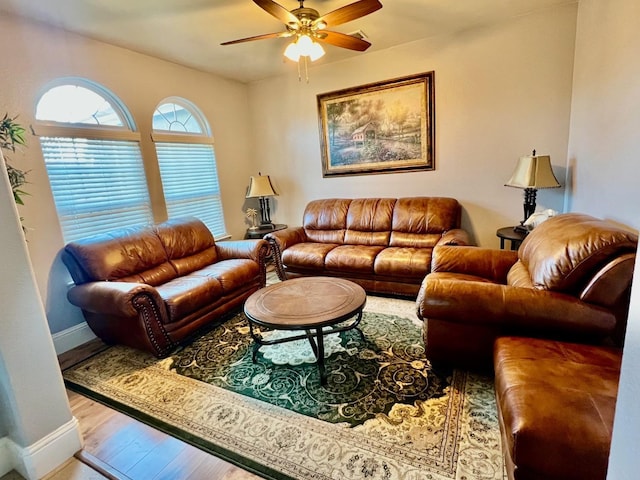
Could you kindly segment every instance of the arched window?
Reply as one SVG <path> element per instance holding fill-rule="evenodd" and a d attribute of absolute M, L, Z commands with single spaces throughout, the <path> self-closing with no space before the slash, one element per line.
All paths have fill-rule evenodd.
<path fill-rule="evenodd" d="M 89 235 L 105 232 L 123 226 L 152 223 L 153 219 L 139 143 L 139 137 L 131 117 L 118 99 L 106 89 L 85 79 L 65 78 L 50 85 L 41 96 L 36 107 L 37 128 L 56 207 L 66 243 Z"/>
<path fill-rule="evenodd" d="M 197 107 L 184 99 L 172 97 L 163 101 L 156 109 L 152 121 L 154 139 L 167 209 L 169 218 L 187 215 L 196 216 L 206 224 L 217 240 L 228 236 L 224 220 L 213 142 L 208 123 Z"/>

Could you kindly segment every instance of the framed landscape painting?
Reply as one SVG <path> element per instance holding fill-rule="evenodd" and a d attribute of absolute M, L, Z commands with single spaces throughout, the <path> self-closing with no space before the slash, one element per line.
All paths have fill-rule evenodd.
<path fill-rule="evenodd" d="M 434 71 L 317 95 L 323 170 L 323 177 L 434 170 Z"/>

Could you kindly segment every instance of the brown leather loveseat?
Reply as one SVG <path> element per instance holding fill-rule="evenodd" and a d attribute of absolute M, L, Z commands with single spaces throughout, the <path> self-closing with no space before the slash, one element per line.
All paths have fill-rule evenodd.
<path fill-rule="evenodd" d="M 110 344 L 117 343 L 148 351 L 159 357 L 168 355 L 177 345 L 203 327 L 239 309 L 249 295 L 265 285 L 265 257 L 268 252 L 268 243 L 263 240 L 215 241 L 207 227 L 199 219 L 187 217 L 152 226 L 126 228 L 69 243 L 62 252 L 62 259 L 76 284 L 68 292 L 68 298 L 71 303 L 81 308 L 89 326 L 98 337 Z"/>
<path fill-rule="evenodd" d="M 341 277 L 359 283 L 368 293 L 380 293 L 415 297 L 424 277 L 430 270 L 432 249 L 438 245 L 469 245 L 468 233 L 460 228 L 461 208 L 456 199 L 437 197 L 325 199 L 311 201 L 305 208 L 302 226 L 289 228 L 271 233 L 265 236 L 273 249 L 277 272 L 280 279 L 314 275 Z"/>
<path fill-rule="evenodd" d="M 464 247 L 453 249 L 441 247 L 434 251 L 432 273 L 426 276 L 417 300 L 418 314 L 424 321 L 424 336 L 428 359 L 474 368 L 492 365 L 495 373 L 495 388 L 505 461 L 509 480 L 605 480 L 616 401 L 624 335 L 638 239 L 637 235 L 613 224 L 587 215 L 572 213 L 553 217 L 534 229 L 516 252 Z"/>

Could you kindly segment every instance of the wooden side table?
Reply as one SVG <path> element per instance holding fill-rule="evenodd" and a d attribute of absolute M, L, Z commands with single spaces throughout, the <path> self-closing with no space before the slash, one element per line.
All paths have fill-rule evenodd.
<path fill-rule="evenodd" d="M 261 239 L 265 235 L 269 233 L 287 228 L 287 224 L 275 224 L 272 228 L 271 226 L 265 227 L 260 227 L 256 229 L 247 229 L 245 235 L 244 239 Z"/>
<path fill-rule="evenodd" d="M 522 242 L 526 237 L 528 233 L 515 230 L 513 225 L 508 227 L 504 227 L 497 230 L 496 234 L 500 241 L 500 248 L 503 249 L 505 248 L 505 240 L 510 240 L 510 250 L 517 250 Z"/>

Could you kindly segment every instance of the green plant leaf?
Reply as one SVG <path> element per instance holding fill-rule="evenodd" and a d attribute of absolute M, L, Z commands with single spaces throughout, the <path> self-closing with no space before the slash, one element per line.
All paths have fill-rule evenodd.
<path fill-rule="evenodd" d="M 25 128 L 16 122 L 17 117 L 10 117 L 6 112 L 0 123 L 0 148 L 12 152 L 16 152 L 16 146 L 26 146 Z M 10 164 L 10 160 L 5 154 L 6 168 L 12 189 L 14 200 L 17 205 L 24 205 L 23 196 L 30 195 L 19 188 L 28 183 L 26 177 L 28 172 L 19 169 Z"/>

